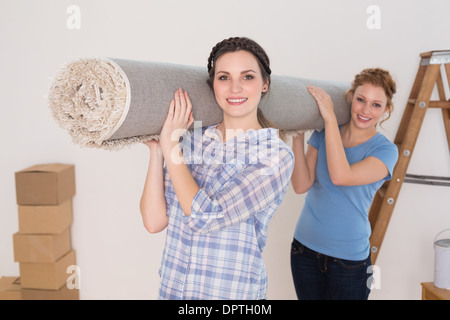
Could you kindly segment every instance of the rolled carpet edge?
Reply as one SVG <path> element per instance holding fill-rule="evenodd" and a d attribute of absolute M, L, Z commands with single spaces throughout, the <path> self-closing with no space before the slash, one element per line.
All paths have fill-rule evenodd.
<path fill-rule="evenodd" d="M 130 88 L 127 78 L 120 67 L 109 58 L 82 58 L 70 62 L 63 66 L 56 75 L 51 85 L 48 96 L 49 107 L 57 124 L 71 135 L 73 142 L 80 145 L 91 147 L 105 147 L 110 148 L 114 145 L 123 146 L 123 142 L 116 141 L 108 143 L 107 139 L 112 135 L 125 114 L 129 106 Z"/>
<path fill-rule="evenodd" d="M 207 75 L 206 68 L 154 62 L 100 57 L 75 59 L 63 66 L 56 75 L 50 87 L 48 101 L 53 117 L 59 126 L 68 132 L 74 143 L 86 147 L 110 150 L 116 150 L 152 139 L 158 139 L 170 102 L 176 89 L 180 87 L 188 91 L 193 104 L 194 118 L 205 126 L 219 123 L 222 119 L 222 112 L 216 101 L 213 93 L 206 83 Z M 330 95 L 335 103 L 335 110 L 339 125 L 348 122 L 350 109 L 344 97 L 345 90 L 350 86 L 346 83 L 324 81 L 274 75 L 272 79 L 271 89 L 261 100 L 260 106 L 267 118 L 288 136 L 295 135 L 297 131 L 323 129 L 323 122 L 315 101 L 305 88 L 307 84 L 323 87 Z"/>

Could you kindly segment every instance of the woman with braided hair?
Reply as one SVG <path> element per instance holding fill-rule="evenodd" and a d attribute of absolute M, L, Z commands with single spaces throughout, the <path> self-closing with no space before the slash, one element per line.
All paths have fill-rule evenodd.
<path fill-rule="evenodd" d="M 150 150 L 150 163 L 141 200 L 141 211 L 144 225 L 151 234 L 167 229 L 166 241 L 159 273 L 161 278 L 158 299 L 266 299 L 267 277 L 261 254 L 266 242 L 268 224 L 284 196 L 290 181 L 294 163 L 292 151 L 279 137 L 278 132 L 264 117 L 258 107 L 261 98 L 269 89 L 271 72 L 267 55 L 257 43 L 247 38 L 230 38 L 219 43 L 213 48 L 208 60 L 209 84 L 223 113 L 223 122 L 191 132 L 187 130 L 193 122 L 192 105 L 187 92 L 178 89 L 170 103 L 168 115 L 161 131 L 159 142 L 154 140 L 146 142 Z"/>

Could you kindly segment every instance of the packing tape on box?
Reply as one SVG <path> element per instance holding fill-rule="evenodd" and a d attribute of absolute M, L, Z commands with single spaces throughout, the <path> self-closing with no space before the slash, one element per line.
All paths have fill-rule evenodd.
<path fill-rule="evenodd" d="M 113 150 L 117 150 L 131 144 L 157 138 L 167 115 L 169 104 L 176 90 L 180 87 L 188 92 L 193 105 L 193 116 L 196 121 L 201 121 L 202 127 L 218 123 L 222 120 L 222 112 L 215 100 L 214 94 L 206 82 L 208 77 L 206 68 L 165 63 L 109 58 L 82 58 L 66 64 L 57 74 L 49 90 L 49 106 L 57 123 L 70 134 L 74 142 L 83 146 Z M 350 87 L 349 83 L 307 79 L 286 76 L 272 75 L 270 91 L 261 99 L 260 107 L 267 118 L 279 129 L 288 133 L 303 130 L 322 129 L 324 125 L 315 101 L 307 89 L 307 85 L 318 86 L 325 90 L 331 97 L 335 106 L 335 112 L 340 125 L 349 121 L 350 109 L 345 99 L 345 91 Z"/>

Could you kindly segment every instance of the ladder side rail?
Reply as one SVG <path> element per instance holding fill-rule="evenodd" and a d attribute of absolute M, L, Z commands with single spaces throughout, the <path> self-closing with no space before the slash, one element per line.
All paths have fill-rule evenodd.
<path fill-rule="evenodd" d="M 415 102 L 424 79 L 425 74 L 432 52 L 422 53 L 420 62 L 412 88 L 410 94 L 409 98 L 404 111 L 395 137 L 394 142 L 397 146 L 401 145 L 413 111 Z M 369 220 L 371 227 L 373 233 L 375 222 L 377 221 L 381 206 L 385 198 L 386 191 L 389 185 L 392 180 L 390 181 L 386 181 L 375 195 L 371 206 L 369 210 Z"/>
<path fill-rule="evenodd" d="M 391 182 L 388 184 L 384 201 L 382 201 L 378 215 L 374 224 L 371 239 L 372 263 L 375 263 L 391 217 L 394 208 L 402 185 L 405 177 L 407 168 L 409 164 L 413 151 L 430 99 L 435 84 L 439 73 L 440 65 L 427 65 L 425 71 L 418 95 L 409 119 L 410 120 L 403 124 L 402 141 L 398 141 L 399 151 L 399 159 L 393 172 Z M 413 98 L 414 92 L 413 91 L 410 98 Z"/>
<path fill-rule="evenodd" d="M 409 103 L 416 100 L 421 86 L 423 82 L 426 70 L 428 65 L 425 63 L 427 58 L 422 58 L 416 75 L 410 95 L 401 119 L 394 141 L 395 144 L 399 145 L 403 141 L 406 129 L 408 124 L 411 117 L 412 112 L 414 108 L 414 103 Z"/>
<path fill-rule="evenodd" d="M 446 132 L 448 146 L 449 148 L 449 153 L 450 151 L 450 109 L 446 108 L 447 109 L 442 108 L 442 114 L 444 123 L 444 127 Z M 450 63 L 446 63 L 445 65 L 445 69 L 447 78 L 447 83 L 450 88 Z M 442 100 L 446 100 L 444 88 L 442 86 L 442 92 L 443 96 L 439 98 Z M 446 101 L 450 102 L 450 98 Z"/>

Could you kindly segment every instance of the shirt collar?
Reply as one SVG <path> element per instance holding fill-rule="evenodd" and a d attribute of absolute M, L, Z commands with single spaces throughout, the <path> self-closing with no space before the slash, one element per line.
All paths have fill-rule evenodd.
<path fill-rule="evenodd" d="M 256 143 L 268 140 L 275 138 L 278 138 L 278 129 L 272 128 L 263 128 L 261 129 L 253 130 L 249 130 L 241 133 L 236 136 L 231 140 L 224 143 L 225 144 L 232 142 L 235 146 L 236 143 L 243 142 Z M 222 136 L 221 132 L 217 128 L 218 124 L 213 125 L 209 126 L 205 129 L 204 135 L 218 142 L 222 143 L 221 136 Z"/>

